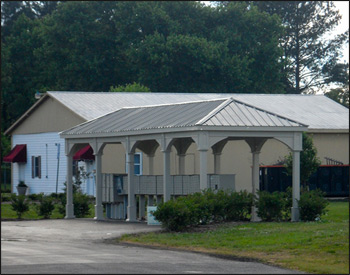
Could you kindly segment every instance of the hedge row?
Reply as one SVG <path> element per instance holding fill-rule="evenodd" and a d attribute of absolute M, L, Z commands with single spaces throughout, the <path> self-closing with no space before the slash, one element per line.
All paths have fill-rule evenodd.
<path fill-rule="evenodd" d="M 289 221 L 292 204 L 292 195 L 291 188 L 287 188 L 287 192 L 279 192 L 269 193 L 265 191 L 260 191 L 257 198 L 245 191 L 235 192 L 226 192 L 222 190 L 215 192 L 209 189 L 204 191 L 175 199 L 159 204 L 157 210 L 153 212 L 154 218 L 161 222 L 163 227 L 171 231 L 181 231 L 189 227 L 216 222 L 237 221 L 245 221 L 249 220 L 251 211 L 253 204 L 257 207 L 258 216 L 264 221 Z M 320 218 L 326 211 L 325 209 L 328 203 L 324 198 L 324 193 L 318 190 L 302 192 L 299 203 L 301 221 L 313 221 Z"/>

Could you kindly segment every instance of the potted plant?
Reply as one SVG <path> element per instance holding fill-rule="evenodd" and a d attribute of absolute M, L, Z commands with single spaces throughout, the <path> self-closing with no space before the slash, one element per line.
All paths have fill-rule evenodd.
<path fill-rule="evenodd" d="M 25 195 L 28 187 L 25 183 L 24 181 L 19 181 L 19 184 L 17 186 L 18 195 Z"/>

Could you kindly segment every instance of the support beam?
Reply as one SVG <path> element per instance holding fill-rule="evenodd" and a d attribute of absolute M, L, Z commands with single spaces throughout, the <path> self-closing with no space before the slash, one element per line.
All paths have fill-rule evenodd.
<path fill-rule="evenodd" d="M 134 152 L 130 152 L 126 155 L 128 156 L 127 160 L 128 170 L 128 199 L 127 216 L 127 220 L 125 221 L 131 222 L 135 222 L 136 220 L 136 206 L 134 180 Z"/>
<path fill-rule="evenodd" d="M 139 219 L 141 220 L 145 219 L 145 197 L 144 195 L 140 195 L 139 198 Z"/>
<path fill-rule="evenodd" d="M 158 206 L 162 201 L 162 196 L 158 195 L 156 197 L 156 202 Z"/>
<path fill-rule="evenodd" d="M 179 175 L 184 175 L 185 173 L 185 158 L 186 154 L 178 154 L 179 160 Z"/>
<path fill-rule="evenodd" d="M 73 154 L 68 154 L 67 157 L 67 166 L 66 191 L 67 196 L 66 203 L 66 214 L 65 219 L 71 219 L 75 218 L 74 214 L 73 195 Z"/>
<path fill-rule="evenodd" d="M 148 155 L 149 161 L 149 175 L 154 175 L 154 154 L 150 155 Z"/>
<path fill-rule="evenodd" d="M 164 202 L 170 200 L 171 196 L 171 186 L 170 167 L 170 150 L 164 150 L 163 153 L 163 186 L 164 198 Z"/>
<path fill-rule="evenodd" d="M 252 193 L 258 200 L 259 180 L 259 155 L 262 148 L 267 139 L 265 138 L 246 138 L 245 141 L 247 142 L 251 149 L 252 157 Z M 252 206 L 251 221 L 256 222 L 261 221 L 260 217 L 258 217 L 257 213 L 257 209 L 254 205 Z"/>
<path fill-rule="evenodd" d="M 256 152 L 252 152 L 252 158 L 253 162 L 252 171 L 252 194 L 258 198 L 259 183 L 259 156 L 260 152 L 258 151 L 254 151 Z M 257 214 L 257 209 L 254 205 L 252 208 L 251 219 L 252 222 L 256 222 L 261 221 Z"/>
<path fill-rule="evenodd" d="M 95 211 L 95 215 L 94 219 L 97 220 L 104 220 L 103 212 L 102 197 L 102 152 L 95 154 L 96 174 L 96 198 Z"/>
<path fill-rule="evenodd" d="M 295 222 L 299 221 L 299 211 L 298 202 L 300 199 L 300 151 L 295 150 L 294 152 L 293 150 L 293 162 L 292 183 L 292 189 L 293 199 L 291 213 L 291 222 Z"/>
<path fill-rule="evenodd" d="M 214 174 L 220 174 L 221 166 L 221 153 L 214 153 Z"/>
<path fill-rule="evenodd" d="M 205 149 L 201 149 L 199 150 L 200 164 L 200 190 L 204 190 L 208 188 L 209 187 L 208 184 L 207 167 L 207 151 L 209 151 Z"/>
<path fill-rule="evenodd" d="M 149 206 L 153 206 L 154 204 L 154 196 L 152 195 L 148 195 L 148 201 L 147 205 Z"/>

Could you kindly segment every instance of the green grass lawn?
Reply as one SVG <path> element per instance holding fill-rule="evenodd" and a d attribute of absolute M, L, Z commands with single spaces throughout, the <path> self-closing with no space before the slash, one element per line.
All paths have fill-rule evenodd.
<path fill-rule="evenodd" d="M 263 262 L 310 273 L 329 274 L 349 274 L 349 202 L 331 202 L 328 207 L 329 211 L 319 222 L 300 222 L 296 223 L 286 222 L 275 223 L 277 222 L 246 223 L 242 225 L 223 225 L 214 230 L 195 233 L 152 233 L 133 235 L 125 235 L 117 241 L 126 242 L 155 246 L 170 247 L 237 257 L 253 258 Z"/>
<path fill-rule="evenodd" d="M 17 219 L 17 215 L 15 211 L 12 210 L 11 204 L 3 204 L 5 203 L 1 204 L 1 219 Z M 37 215 L 34 205 L 30 205 L 29 210 L 22 215 L 22 219 L 42 219 L 43 217 Z M 60 214 L 58 210 L 58 206 L 56 205 L 54 210 L 50 218 L 55 219 L 65 218 L 64 217 L 64 215 Z M 84 218 L 93 218 L 95 213 L 93 204 L 89 204 L 90 210 L 90 215 L 89 215 Z"/>

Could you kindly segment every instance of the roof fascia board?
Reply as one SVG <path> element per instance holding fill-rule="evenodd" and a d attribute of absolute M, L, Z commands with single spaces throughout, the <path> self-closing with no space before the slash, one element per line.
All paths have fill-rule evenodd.
<path fill-rule="evenodd" d="M 60 101 L 49 92 L 46 92 L 43 96 L 30 107 L 20 118 L 16 120 L 16 122 L 11 125 L 4 133 L 6 135 L 10 135 L 26 118 L 33 112 L 45 101 L 50 97 L 50 98 L 54 99 L 54 100 L 65 108 L 72 112 L 73 114 L 86 121 L 87 119 L 83 117 L 74 111 L 70 108 L 68 108 L 65 104 Z"/>
<path fill-rule="evenodd" d="M 302 126 L 294 127 L 288 127 L 284 126 L 280 127 L 247 127 L 239 126 L 241 127 L 223 126 L 194 126 L 190 127 L 166 128 L 154 129 L 150 129 L 131 131 L 104 133 L 78 134 L 66 134 L 60 133 L 60 137 L 69 139 L 78 138 L 91 138 L 114 137 L 133 136 L 137 136 L 167 133 L 183 132 L 200 131 L 208 131 L 241 132 L 303 132 L 308 130 L 307 127 L 300 127 Z"/>
<path fill-rule="evenodd" d="M 311 133 L 348 133 L 349 135 L 349 129 L 309 129 L 308 132 Z"/>

